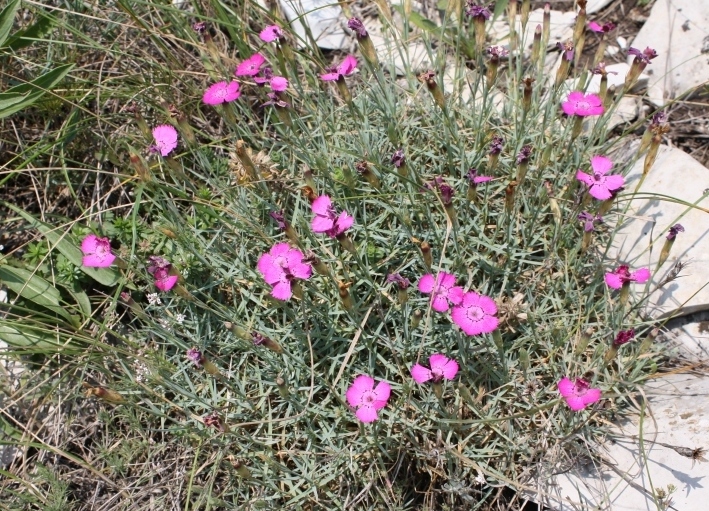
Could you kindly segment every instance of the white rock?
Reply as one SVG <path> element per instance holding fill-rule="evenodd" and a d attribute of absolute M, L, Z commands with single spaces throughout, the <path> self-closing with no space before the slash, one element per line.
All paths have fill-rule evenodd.
<path fill-rule="evenodd" d="M 628 48 L 628 43 L 626 38 L 622 36 L 619 36 L 616 40 L 620 49 L 623 50 L 627 48 Z"/>
<path fill-rule="evenodd" d="M 680 315 L 709 309 L 709 267 L 709 175 L 709 170 L 683 151 L 665 146 L 661 146 L 654 164 L 639 191 L 640 195 L 631 200 L 627 215 L 620 219 L 620 227 L 608 254 L 609 258 L 630 264 L 632 268 L 648 267 L 653 273 L 650 290 L 662 281 L 677 262 L 681 261 L 687 265 L 681 272 L 682 276 L 652 294 L 645 310 L 649 315 L 658 318 L 676 313 Z M 677 223 L 681 223 L 686 231 L 678 234 L 668 259 L 656 273 L 655 268 L 669 228 Z M 644 156 L 632 166 L 626 177 L 626 192 L 621 195 L 621 206 L 632 195 L 642 175 Z M 636 154 L 638 142 L 628 147 L 628 154 Z M 637 284 L 632 287 L 639 294 L 643 292 L 645 286 Z M 695 205 L 705 210 L 680 205 L 676 200 Z M 665 196 L 665 198 L 646 198 L 648 194 Z"/>
<path fill-rule="evenodd" d="M 574 12 L 564 12 L 552 10 L 550 13 L 550 32 L 549 45 L 552 46 L 572 38 L 576 15 Z M 492 45 L 501 45 L 508 46 L 510 29 L 508 20 L 505 18 L 494 22 L 490 28 L 488 34 L 492 41 Z M 543 24 L 543 9 L 536 9 L 530 13 L 523 40 L 522 48 L 528 49 L 532 44 L 536 26 Z M 516 24 L 516 29 L 518 34 L 522 32 L 521 18 L 517 15 Z"/>
<path fill-rule="evenodd" d="M 617 46 L 608 45 L 605 50 L 605 54 L 609 56 L 613 56 L 620 52 L 620 50 Z"/>
<path fill-rule="evenodd" d="M 647 67 L 645 72 L 651 75 L 648 97 L 655 105 L 662 106 L 669 99 L 675 98 L 696 87 L 709 81 L 709 53 L 707 29 L 709 25 L 709 2 L 693 0 L 656 0 L 652 8 L 650 15 L 633 42 L 633 47 L 642 51 L 646 46 L 656 50 L 658 55 Z M 628 62 L 632 62 L 633 57 L 629 55 Z"/>
<path fill-rule="evenodd" d="M 342 26 L 344 15 L 340 6 L 328 0 L 279 0 L 282 9 L 286 17 L 290 22 L 298 38 L 298 45 L 302 47 L 308 45 L 310 41 L 307 35 L 306 26 L 310 28 L 313 37 L 320 48 L 329 49 L 343 49 L 346 44 L 346 34 Z"/>
<path fill-rule="evenodd" d="M 638 117 L 640 106 L 639 98 L 631 96 L 623 96 L 620 100 L 614 110 L 613 110 L 606 126 L 609 131 L 622 124 L 628 124 Z"/>
<path fill-rule="evenodd" d="M 705 363 L 709 361 L 709 311 L 705 311 L 674 319 L 667 322 L 666 326 L 668 332 L 663 332 L 663 337 L 667 338 L 672 344 L 677 346 L 679 355 L 683 358 L 698 363 Z"/>
<path fill-rule="evenodd" d="M 573 468 L 550 479 L 541 481 L 541 493 L 546 494 L 542 502 L 557 511 L 576 511 L 582 509 L 598 509 L 618 511 L 642 511 L 660 509 L 649 494 L 660 488 L 666 490 L 669 485 L 674 485 L 677 491 L 671 495 L 673 509 L 687 511 L 705 511 L 707 507 L 706 477 L 707 471 L 706 464 L 696 463 L 660 443 L 692 449 L 706 446 L 706 432 L 709 428 L 709 378 L 684 374 L 672 374 L 651 379 L 644 388 L 647 396 L 647 408 L 641 430 L 639 418 L 623 424 L 614 431 L 621 439 L 604 445 L 601 454 L 606 463 Z M 638 437 L 643 437 L 644 454 L 640 449 Z"/>
<path fill-rule="evenodd" d="M 606 69 L 608 73 L 607 78 L 608 87 L 615 86 L 618 90 L 624 85 L 625 79 L 630 68 L 629 64 L 623 63 L 619 63 L 606 66 Z M 586 89 L 586 92 L 593 93 L 598 93 L 600 89 L 601 75 L 593 75 Z M 641 90 L 645 89 L 648 83 L 649 76 L 643 73 L 639 76 L 638 80 L 632 90 Z"/>
<path fill-rule="evenodd" d="M 407 74 L 407 70 L 415 74 L 421 72 L 425 71 L 430 68 L 435 54 L 430 55 L 425 44 L 419 40 L 411 40 L 406 47 L 400 48 L 400 43 L 391 40 L 391 36 L 382 29 L 381 23 L 377 21 L 368 24 L 367 29 L 371 40 L 377 53 L 378 58 L 384 69 L 388 71 L 393 68 L 397 76 L 403 76 Z"/>
<path fill-rule="evenodd" d="M 601 10 L 611 3 L 613 0 L 589 0 L 586 7 L 586 11 L 589 15 L 597 12 Z"/>

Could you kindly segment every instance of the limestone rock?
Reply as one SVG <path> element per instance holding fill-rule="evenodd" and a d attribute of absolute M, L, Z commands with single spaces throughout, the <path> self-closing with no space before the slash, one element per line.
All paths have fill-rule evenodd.
<path fill-rule="evenodd" d="M 618 511 L 636 511 L 663 508 L 656 505 L 651 495 L 653 488 L 667 490 L 668 485 L 674 485 L 676 490 L 671 496 L 673 509 L 688 511 L 702 511 L 706 509 L 706 463 L 696 463 L 666 445 L 690 449 L 706 447 L 706 432 L 709 428 L 709 377 L 684 374 L 669 374 L 652 379 L 643 387 L 647 397 L 647 409 L 641 429 L 638 417 L 613 431 L 621 438 L 603 446 L 601 453 L 604 462 L 573 467 L 567 472 L 557 474 L 552 478 L 541 482 L 541 502 L 558 511 L 575 511 L 581 509 L 600 509 Z M 643 439 L 644 454 L 640 449 L 639 436 Z"/>
<path fill-rule="evenodd" d="M 564 12 L 552 10 L 550 13 L 550 30 L 549 45 L 552 46 L 572 38 L 576 16 L 576 12 Z M 499 45 L 508 46 L 510 29 L 508 20 L 504 18 L 493 23 L 488 32 L 488 36 L 492 41 L 492 45 Z M 543 9 L 537 9 L 530 12 L 530 13 L 523 40 L 523 46 L 526 50 L 531 47 L 536 26 L 543 24 Z M 517 33 L 521 33 L 522 29 L 520 17 L 518 16 L 516 22 L 516 29 Z"/>
<path fill-rule="evenodd" d="M 343 49 L 346 44 L 346 34 L 342 25 L 344 21 L 344 15 L 340 6 L 328 0 L 280 0 L 280 5 L 286 17 L 289 21 L 298 38 L 298 43 L 301 47 L 309 45 L 309 39 L 305 27 L 309 27 L 313 37 L 319 47 L 326 49 Z"/>
<path fill-rule="evenodd" d="M 647 67 L 645 72 L 651 75 L 648 97 L 656 106 L 663 106 L 667 100 L 675 98 L 696 87 L 709 81 L 709 37 L 707 30 L 709 26 L 709 2 L 692 0 L 656 0 L 653 6 L 649 17 L 634 40 L 632 46 L 642 51 L 647 47 L 655 49 L 658 55 Z M 628 62 L 632 62 L 633 57 L 629 55 Z"/>
<path fill-rule="evenodd" d="M 590 0 L 587 2 L 586 11 L 588 15 L 590 15 L 595 13 L 601 10 L 611 3 L 613 0 Z"/>
<path fill-rule="evenodd" d="M 665 317 L 675 313 L 680 315 L 709 309 L 709 242 L 709 170 L 683 151 L 665 146 L 661 146 L 654 164 L 640 188 L 636 197 L 631 200 L 627 213 L 619 218 L 619 230 L 607 257 L 629 264 L 633 268 L 648 267 L 653 274 L 650 289 L 654 289 L 668 274 L 678 261 L 686 265 L 678 278 L 652 294 L 645 311 L 655 318 Z M 669 227 L 680 222 L 686 230 L 677 236 L 668 259 L 659 270 L 655 270 Z M 644 156 L 632 166 L 626 177 L 626 191 L 620 198 L 630 199 L 642 175 Z M 628 154 L 636 154 L 637 142 L 629 147 Z M 647 194 L 665 196 L 647 198 Z M 644 287 L 636 285 L 640 293 Z"/>

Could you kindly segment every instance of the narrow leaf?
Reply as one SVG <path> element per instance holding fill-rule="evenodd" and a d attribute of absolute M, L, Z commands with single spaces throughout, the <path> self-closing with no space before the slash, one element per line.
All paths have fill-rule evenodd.
<path fill-rule="evenodd" d="M 41 277 L 25 269 L 2 265 L 0 268 L 0 281 L 15 293 L 32 302 L 48 309 L 67 320 L 73 325 L 77 324 L 76 318 L 70 315 L 60 304 L 61 296 L 58 290 L 47 281 Z"/>
<path fill-rule="evenodd" d="M 29 106 L 39 99 L 44 94 L 62 80 L 74 66 L 74 64 L 66 64 L 44 74 L 30 82 L 18 85 L 9 89 L 3 93 L 3 95 L 10 94 L 14 96 L 18 94 L 22 94 L 26 95 L 22 101 L 13 104 L 5 108 L 0 108 L 0 119 L 13 114 Z"/>

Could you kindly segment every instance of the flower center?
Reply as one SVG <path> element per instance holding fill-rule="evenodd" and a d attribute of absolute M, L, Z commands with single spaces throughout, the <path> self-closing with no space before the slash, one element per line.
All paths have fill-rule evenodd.
<path fill-rule="evenodd" d="M 474 322 L 481 321 L 484 317 L 484 312 L 481 307 L 473 306 L 468 309 L 466 313 L 467 317 L 472 321 L 476 321 Z"/>
<path fill-rule="evenodd" d="M 576 104 L 576 108 L 579 110 L 586 110 L 590 108 L 590 105 L 588 101 L 578 101 Z"/>
<path fill-rule="evenodd" d="M 374 402 L 376 397 L 373 391 L 368 391 L 366 392 L 365 392 L 362 398 L 363 405 L 364 404 L 365 404 L 369 405 Z"/>
<path fill-rule="evenodd" d="M 596 173 L 595 173 L 593 177 L 595 181 L 600 182 L 602 181 L 604 177 L 602 174 Z"/>
<path fill-rule="evenodd" d="M 433 369 L 432 367 L 431 372 L 431 374 L 433 378 L 434 381 L 438 381 L 442 380 L 443 376 L 443 372 L 442 369 L 438 368 Z"/>

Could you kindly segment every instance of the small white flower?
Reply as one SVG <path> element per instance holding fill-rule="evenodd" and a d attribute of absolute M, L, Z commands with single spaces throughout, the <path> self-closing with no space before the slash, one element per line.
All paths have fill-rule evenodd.
<path fill-rule="evenodd" d="M 477 477 L 476 475 L 475 480 L 476 484 L 480 485 L 484 485 L 487 484 L 486 481 L 484 474 L 482 472 L 478 472 Z"/>
<path fill-rule="evenodd" d="M 160 298 L 159 297 L 158 293 L 151 293 L 147 295 L 147 299 L 150 305 L 159 305 L 162 303 Z"/>
<path fill-rule="evenodd" d="M 161 319 L 158 319 L 158 323 L 166 330 L 171 332 L 171 328 L 170 323 L 167 319 L 163 318 L 159 318 Z"/>
<path fill-rule="evenodd" d="M 177 314 L 175 317 L 175 321 L 179 324 L 183 324 L 183 323 L 185 319 L 185 315 L 183 314 Z"/>

